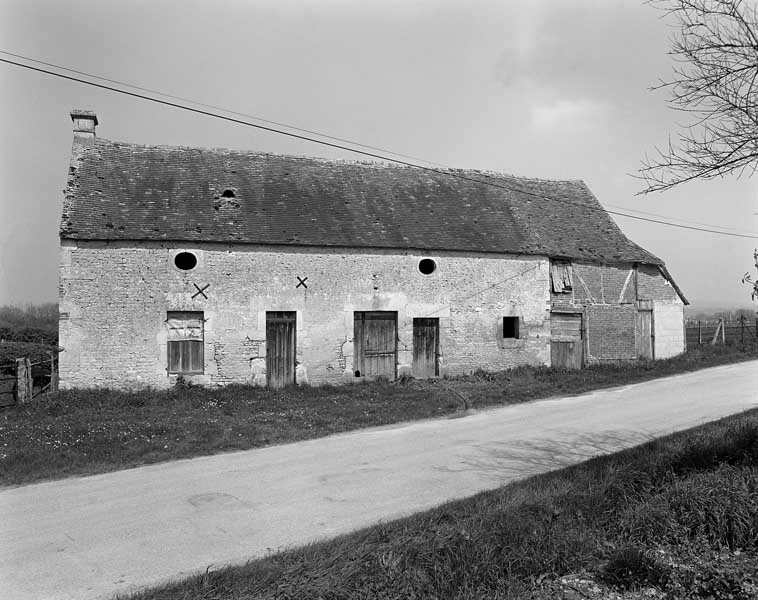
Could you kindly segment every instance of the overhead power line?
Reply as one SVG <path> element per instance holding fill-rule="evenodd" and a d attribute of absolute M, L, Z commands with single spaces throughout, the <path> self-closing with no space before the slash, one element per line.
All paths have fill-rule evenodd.
<path fill-rule="evenodd" d="M 454 172 L 426 166 L 376 153 L 358 149 L 339 143 L 329 142 L 312 137 L 246 121 L 237 118 L 219 114 L 203 109 L 196 108 L 95 82 L 33 66 L 0 57 L 2 62 L 63 79 L 72 81 L 183 110 L 243 125 L 293 138 L 355 153 L 384 161 L 388 161 L 458 179 L 489 186 L 546 200 L 556 201 L 579 208 L 612 214 L 642 221 L 660 224 L 690 230 L 750 239 L 758 239 L 758 235 L 747 235 L 679 224 L 666 221 L 627 214 L 577 203 L 563 198 L 550 197 L 523 189 L 478 179 Z M 77 72 L 88 77 L 97 78 L 83 72 Z M 108 80 L 112 83 L 129 86 L 113 80 Z M 33 62 L 21 55 L 12 55 Z M 8 55 L 12 53 L 0 52 Z"/>
<path fill-rule="evenodd" d="M 745 231 L 738 228 L 717 225 L 684 219 L 680 219 L 675 217 L 668 217 L 669 218 L 674 218 L 681 223 L 685 223 L 720 229 L 724 229 L 734 231 Z M 646 215 L 666 219 L 667 216 L 656 213 L 648 212 L 629 208 L 625 206 L 617 205 L 608 203 L 604 206 L 609 206 L 634 213 Z"/>
<path fill-rule="evenodd" d="M 231 114 L 252 119 L 260 122 L 285 128 L 360 147 L 409 159 L 444 168 L 449 168 L 442 164 L 375 146 L 364 144 L 344 138 L 334 136 L 320 132 L 295 126 L 285 123 L 266 119 L 258 116 L 236 111 L 215 105 L 203 103 L 195 100 L 112 79 L 59 65 L 54 63 L 47 62 L 6 51 L 0 50 L 0 54 L 11 56 L 38 64 L 44 65 L 72 73 L 134 89 L 172 99 L 215 110 L 219 110 Z"/>

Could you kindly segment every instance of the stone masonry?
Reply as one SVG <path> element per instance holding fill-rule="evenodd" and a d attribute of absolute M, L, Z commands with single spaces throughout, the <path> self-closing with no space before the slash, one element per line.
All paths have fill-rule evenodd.
<path fill-rule="evenodd" d="M 525 364 L 547 365 L 550 361 L 549 292 L 549 266 L 546 258 L 458 252 L 438 252 L 430 255 L 390 250 L 316 248 L 207 243 L 184 247 L 148 241 L 110 242 L 62 240 L 60 280 L 60 335 L 66 350 L 60 354 L 60 387 L 90 387 L 170 386 L 175 379 L 167 374 L 167 311 L 204 311 L 204 374 L 189 376 L 198 383 L 223 385 L 232 382 L 265 384 L 266 311 L 297 311 L 297 380 L 314 384 L 353 381 L 353 311 L 389 310 L 398 312 L 398 377 L 411 373 L 413 317 L 438 317 L 440 325 L 440 375 L 469 373 L 477 369 L 498 370 Z M 503 316 L 518 316 L 521 324 L 520 339 L 503 339 Z M 175 255 L 188 250 L 199 258 L 196 268 L 184 272 L 174 265 Z M 438 269 L 430 275 L 420 274 L 418 264 L 421 258 L 434 258 Z"/>
<path fill-rule="evenodd" d="M 106 140 L 95 134 L 99 118 L 90 110 L 71 111 L 74 135 L 68 176 L 62 204 L 59 295 L 60 315 L 60 386 L 170 387 L 180 371 L 190 381 L 213 385 L 236 383 L 286 385 L 293 382 L 318 384 L 363 381 L 362 376 L 404 376 L 413 374 L 414 318 L 439 319 L 417 322 L 418 376 L 451 375 L 552 363 L 575 367 L 587 363 L 636 359 L 640 355 L 664 358 L 684 351 L 683 305 L 687 302 L 661 259 L 627 239 L 583 181 L 537 179 L 470 170 L 421 171 L 406 165 L 344 161 L 222 149 L 151 146 Z M 421 259 L 433 259 L 437 268 L 422 274 Z M 267 330 L 271 341 L 271 373 L 267 374 Z M 363 334 L 354 346 L 355 317 Z M 391 311 L 396 320 L 373 311 Z M 556 339 L 551 344 L 553 314 Z M 354 371 L 354 353 L 361 357 Z"/>

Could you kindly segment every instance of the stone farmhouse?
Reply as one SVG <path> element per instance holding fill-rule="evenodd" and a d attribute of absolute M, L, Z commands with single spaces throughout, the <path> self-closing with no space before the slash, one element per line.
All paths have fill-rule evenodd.
<path fill-rule="evenodd" d="M 60 377 L 62 386 L 171 386 L 178 376 L 202 384 L 221 385 L 239 381 L 272 386 L 353 382 L 380 377 L 432 377 L 531 365 L 581 366 L 596 362 L 664 358 L 684 352 L 683 306 L 687 302 L 660 259 L 627 239 L 583 182 L 539 180 L 475 171 L 431 172 L 410 167 L 214 149 L 144 146 L 96 138 L 97 117 L 90 111 L 73 111 L 74 137 L 60 231 Z"/>

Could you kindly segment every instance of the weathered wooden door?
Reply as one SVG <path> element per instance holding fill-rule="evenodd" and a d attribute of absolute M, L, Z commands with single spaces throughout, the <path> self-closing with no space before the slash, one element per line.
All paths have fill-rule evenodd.
<path fill-rule="evenodd" d="M 652 310 L 641 309 L 636 312 L 635 332 L 635 336 L 637 356 L 642 359 L 652 360 L 654 358 L 653 347 L 653 323 Z"/>
<path fill-rule="evenodd" d="M 280 388 L 288 385 L 295 384 L 296 352 L 296 312 L 290 311 L 268 311 L 266 315 L 266 373 L 267 385 L 272 388 Z"/>
<path fill-rule="evenodd" d="M 582 367 L 583 361 L 582 315 L 574 313 L 551 313 L 551 365 L 555 367 L 573 368 L 578 369 Z"/>
<path fill-rule="evenodd" d="M 386 378 L 392 380 L 396 379 L 397 349 L 397 311 L 373 311 L 371 312 L 355 312 L 354 319 L 354 368 L 356 377 L 375 378 Z"/>
<path fill-rule="evenodd" d="M 434 377 L 439 375 L 438 359 L 439 351 L 439 318 L 413 318 L 413 352 L 412 375 L 417 378 L 425 378 Z"/>

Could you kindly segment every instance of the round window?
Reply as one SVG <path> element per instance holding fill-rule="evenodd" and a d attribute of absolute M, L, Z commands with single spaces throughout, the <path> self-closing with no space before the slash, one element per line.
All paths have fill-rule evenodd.
<path fill-rule="evenodd" d="M 427 275 L 432 274 L 436 269 L 436 264 L 434 260 L 427 258 L 420 260 L 418 267 L 419 270 L 422 274 Z"/>
<path fill-rule="evenodd" d="M 176 267 L 182 270 L 190 270 L 194 268 L 197 264 L 197 257 L 193 253 L 187 252 L 181 252 L 176 255 L 174 260 Z"/>

